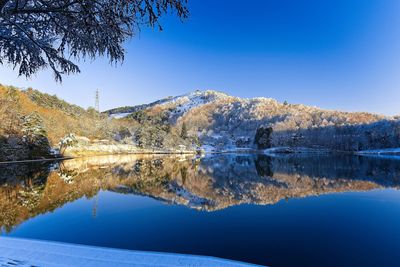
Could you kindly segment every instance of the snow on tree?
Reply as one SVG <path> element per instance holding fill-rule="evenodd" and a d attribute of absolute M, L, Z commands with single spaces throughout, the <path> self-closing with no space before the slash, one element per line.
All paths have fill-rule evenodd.
<path fill-rule="evenodd" d="M 43 155 L 48 154 L 50 149 L 49 142 L 47 136 L 47 132 L 44 126 L 43 120 L 37 112 L 30 114 L 22 117 L 22 132 L 23 136 L 22 140 L 29 146 L 30 150 L 34 151 L 34 154 Z"/>
<path fill-rule="evenodd" d="M 59 143 L 60 154 L 63 155 L 68 147 L 71 147 L 77 144 L 78 142 L 75 135 L 71 133 L 61 139 Z"/>
<path fill-rule="evenodd" d="M 40 141 L 43 139 L 47 138 L 47 133 L 43 125 L 43 120 L 36 112 L 29 115 L 22 117 L 23 123 L 22 127 L 23 127 L 22 131 L 24 135 L 23 137 L 25 142 L 34 143 Z"/>
<path fill-rule="evenodd" d="M 62 74 L 79 73 L 79 68 L 71 59 L 79 60 L 87 58 L 91 59 L 105 55 L 109 58 L 111 63 L 121 62 L 124 58 L 125 51 L 122 45 L 128 39 L 133 36 L 143 25 L 153 27 L 157 26 L 161 29 L 158 18 L 170 11 L 174 12 L 181 18 L 185 18 L 189 15 L 186 6 L 187 0 L 56 0 L 0 0 L 0 64 L 9 64 L 19 69 L 19 75 L 30 76 L 41 69 L 49 67 L 54 71 L 56 81 L 62 81 Z"/>

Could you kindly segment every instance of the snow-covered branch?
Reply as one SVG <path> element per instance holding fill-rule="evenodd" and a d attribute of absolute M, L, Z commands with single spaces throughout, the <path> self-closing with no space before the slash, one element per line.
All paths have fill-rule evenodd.
<path fill-rule="evenodd" d="M 49 67 L 54 71 L 56 81 L 61 81 L 64 74 L 77 73 L 81 71 L 75 62 L 81 59 L 93 59 L 99 56 L 108 56 L 110 63 L 123 62 L 125 51 L 122 44 L 137 32 L 141 26 L 159 26 L 159 17 L 172 10 L 181 18 L 185 18 L 189 15 L 186 6 L 187 0 L 62 0 L 58 1 L 44 0 L 0 0 L 0 64 L 10 64 L 19 70 L 19 74 L 28 77 L 40 70 Z"/>

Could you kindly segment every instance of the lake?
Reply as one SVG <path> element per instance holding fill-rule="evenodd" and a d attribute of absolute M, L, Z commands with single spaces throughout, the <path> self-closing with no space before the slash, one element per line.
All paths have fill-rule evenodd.
<path fill-rule="evenodd" d="M 201 158 L 190 156 L 106 156 L 69 160 L 58 163 L 14 164 L 0 165 L 0 235 L 138 250 L 183 253 L 213 256 L 272 266 L 400 266 L 400 160 L 393 158 L 366 157 L 345 155 L 316 156 L 282 155 L 272 157 L 254 154 L 219 154 Z"/>

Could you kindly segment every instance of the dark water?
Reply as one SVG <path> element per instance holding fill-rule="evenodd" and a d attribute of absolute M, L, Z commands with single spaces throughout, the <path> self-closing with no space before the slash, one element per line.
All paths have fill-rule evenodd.
<path fill-rule="evenodd" d="M 261 155 L 219 155 L 201 159 L 174 157 L 136 157 L 132 156 L 100 157 L 67 161 L 57 165 L 36 164 L 0 165 L 0 224 L 2 235 L 140 250 L 157 251 L 209 255 L 272 266 L 400 266 L 400 160 L 350 156 L 299 157 L 295 156 L 269 157 Z"/>

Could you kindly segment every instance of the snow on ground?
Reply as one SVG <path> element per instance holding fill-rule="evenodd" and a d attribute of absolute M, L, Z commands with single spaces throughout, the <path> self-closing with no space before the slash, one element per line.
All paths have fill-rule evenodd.
<path fill-rule="evenodd" d="M 214 101 L 220 99 L 228 97 L 229 96 L 221 92 L 210 90 L 205 91 L 195 91 L 187 94 L 174 97 L 159 104 L 162 105 L 168 105 L 172 104 L 176 106 L 175 111 L 175 115 L 181 115 L 192 109 L 197 107 Z"/>
<path fill-rule="evenodd" d="M 112 114 L 111 113 L 110 118 L 119 119 L 124 118 L 132 113 L 114 113 L 116 114 Z"/>
<path fill-rule="evenodd" d="M 0 257 L 0 266 L 3 267 L 32 267 L 31 265 L 26 262 L 22 261 L 16 260 Z"/>
<path fill-rule="evenodd" d="M 133 251 L 117 249 L 104 248 L 62 243 L 11 238 L 5 237 L 0 237 L 0 266 L 10 267 L 15 266 L 19 267 L 26 266 L 67 267 L 80 266 L 92 267 L 114 266 L 119 267 L 132 266 L 153 267 L 157 266 L 164 267 L 179 267 L 183 266 L 190 267 L 210 267 L 214 266 L 237 267 L 256 266 L 250 264 L 210 257 L 177 254 Z"/>
<path fill-rule="evenodd" d="M 182 97 L 172 103 L 176 104 L 174 115 L 181 115 L 194 108 L 206 103 L 206 101 L 199 99 L 192 99 L 186 96 L 184 97 Z"/>
<path fill-rule="evenodd" d="M 149 104 L 145 104 L 143 108 L 150 108 L 157 105 L 171 105 L 175 106 L 175 116 L 179 116 L 194 108 L 211 102 L 216 100 L 228 97 L 229 96 L 221 92 L 210 90 L 205 91 L 196 91 L 186 94 L 174 97 L 166 98 Z M 129 112 L 127 113 L 115 113 L 110 115 L 110 118 L 121 119 L 133 113 Z"/>

